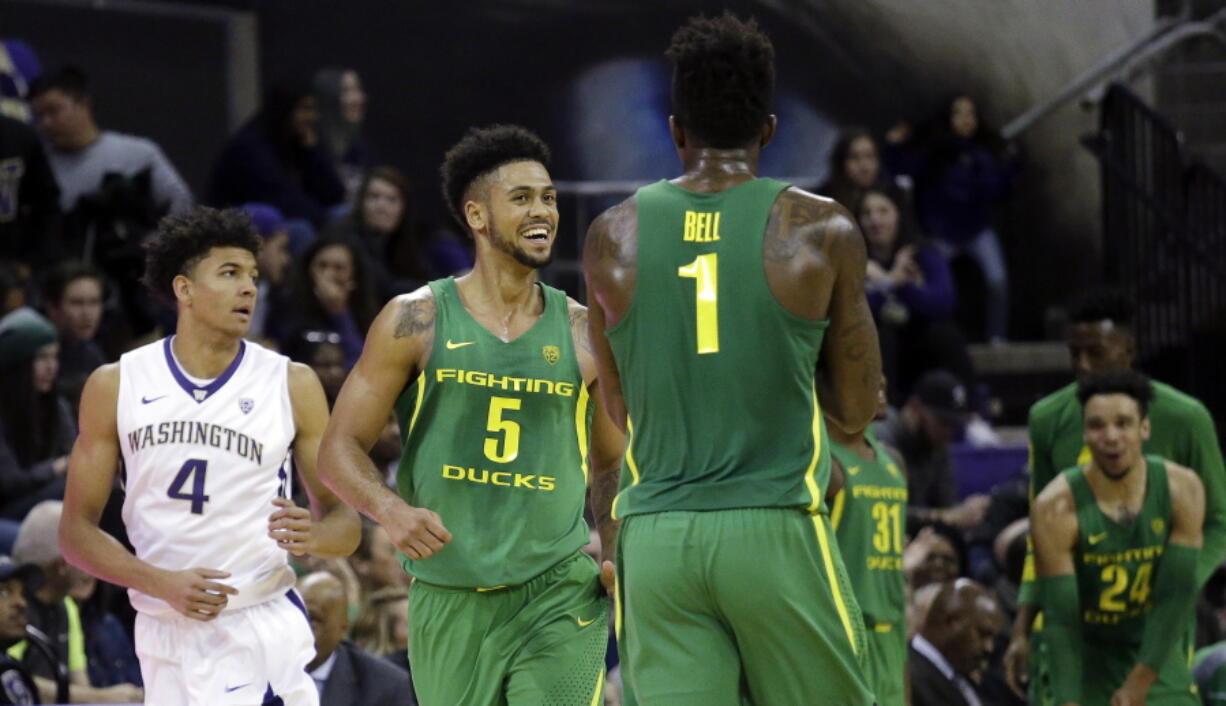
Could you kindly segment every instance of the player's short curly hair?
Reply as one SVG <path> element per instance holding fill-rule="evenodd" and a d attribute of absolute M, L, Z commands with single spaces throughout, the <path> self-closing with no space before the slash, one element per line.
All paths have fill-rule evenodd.
<path fill-rule="evenodd" d="M 1111 321 L 1116 328 L 1132 329 L 1135 321 L 1135 308 L 1133 302 L 1122 290 L 1104 287 L 1091 290 L 1080 295 L 1070 306 L 1069 319 L 1071 323 L 1096 323 L 1106 320 Z"/>
<path fill-rule="evenodd" d="M 158 299 L 173 307 L 177 304 L 172 282 L 177 275 L 186 275 L 214 248 L 234 247 L 244 249 L 258 257 L 263 242 L 246 212 L 236 209 L 220 209 L 198 206 L 186 212 L 165 217 L 160 221 L 157 233 L 144 243 L 146 257 L 143 282 Z"/>
<path fill-rule="evenodd" d="M 1122 394 L 1129 396 L 1137 402 L 1141 417 L 1145 417 L 1154 394 L 1150 379 L 1142 373 L 1131 370 L 1092 373 L 1078 384 L 1077 396 L 1084 408 L 1090 398 L 1097 395 Z"/>
<path fill-rule="evenodd" d="M 440 168 L 443 195 L 450 212 L 467 234 L 469 230 L 464 213 L 465 193 L 478 179 L 505 164 L 521 161 L 534 161 L 548 167 L 551 155 L 548 147 L 540 137 L 526 128 L 516 125 L 495 124 L 490 126 L 470 129 L 466 135 L 447 152 Z"/>
<path fill-rule="evenodd" d="M 741 148 L 758 135 L 769 115 L 775 81 L 774 50 L 770 39 L 759 28 L 754 20 L 743 21 L 728 12 L 716 18 L 693 17 L 674 34 L 666 55 L 673 62 L 672 97 L 674 116 L 682 127 L 713 148 Z"/>

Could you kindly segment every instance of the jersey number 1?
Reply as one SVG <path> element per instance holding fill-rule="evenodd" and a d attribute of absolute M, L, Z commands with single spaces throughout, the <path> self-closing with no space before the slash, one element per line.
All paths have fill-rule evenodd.
<path fill-rule="evenodd" d="M 190 459 L 184 463 L 168 489 L 168 496 L 173 499 L 186 500 L 191 501 L 191 513 L 196 514 L 202 514 L 205 503 L 209 501 L 209 496 L 205 494 L 205 481 L 208 461 L 199 459 Z M 184 488 L 191 480 L 191 493 L 184 492 Z"/>
<path fill-rule="evenodd" d="M 696 314 L 697 350 L 699 354 L 719 353 L 718 306 L 718 253 L 709 253 L 697 257 L 693 262 L 678 268 L 678 277 L 695 279 L 696 295 Z"/>

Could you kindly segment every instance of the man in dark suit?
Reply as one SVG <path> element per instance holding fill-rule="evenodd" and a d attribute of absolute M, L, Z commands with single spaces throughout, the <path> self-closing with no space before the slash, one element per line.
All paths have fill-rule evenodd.
<path fill-rule="evenodd" d="M 961 578 L 942 585 L 933 601 L 919 634 L 912 639 L 909 654 L 912 700 L 912 706 L 980 706 L 984 703 L 970 675 L 985 670 L 1004 616 L 990 593 L 981 585 L 969 579 Z"/>
<path fill-rule="evenodd" d="M 372 655 L 359 647 L 342 639 L 348 630 L 347 602 L 344 586 L 337 578 L 326 572 L 316 572 L 300 578 L 298 588 L 304 600 L 315 637 L 317 655 L 306 667 L 320 690 L 321 706 L 417 706 L 408 673 L 385 660 Z"/>

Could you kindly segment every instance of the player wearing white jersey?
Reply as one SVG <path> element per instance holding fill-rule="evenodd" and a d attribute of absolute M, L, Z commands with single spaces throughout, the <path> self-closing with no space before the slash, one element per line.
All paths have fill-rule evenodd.
<path fill-rule="evenodd" d="M 163 220 L 158 235 L 147 245 L 146 281 L 154 292 L 178 306 L 176 335 L 137 349 L 91 375 L 81 396 L 80 433 L 71 458 L 59 540 L 68 561 L 103 580 L 126 586 L 137 616 L 136 642 L 148 704 L 318 704 L 318 691 L 304 668 L 314 654 L 313 639 L 301 602 L 293 591 L 287 553 L 345 557 L 356 547 L 361 532 L 357 515 L 315 479 L 318 442 L 328 419 L 323 387 L 311 369 L 243 339 L 255 307 L 259 240 L 245 214 L 199 208 Z M 120 466 L 121 455 L 126 490 L 123 517 L 135 555 L 98 526 Z M 291 469 L 296 469 L 310 499 L 310 509 L 296 507 L 290 499 Z"/>

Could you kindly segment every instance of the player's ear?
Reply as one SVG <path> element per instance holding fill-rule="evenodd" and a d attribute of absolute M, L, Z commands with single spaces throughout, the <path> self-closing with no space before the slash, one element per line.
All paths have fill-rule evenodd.
<path fill-rule="evenodd" d="M 190 279 L 184 275 L 181 274 L 176 276 L 172 281 L 172 288 L 177 300 L 186 303 L 191 301 L 191 293 L 192 284 Z"/>
<path fill-rule="evenodd" d="M 763 125 L 759 144 L 759 148 L 765 148 L 773 139 L 777 130 L 777 116 L 771 113 L 767 118 Z"/>
<path fill-rule="evenodd" d="M 486 227 L 487 215 L 483 206 L 475 200 L 467 200 L 464 205 L 465 219 L 470 229 L 474 232 L 478 232 L 482 230 Z"/>
<path fill-rule="evenodd" d="M 1144 416 L 1141 421 L 1139 429 L 1140 433 L 1140 437 L 1142 441 L 1147 441 L 1150 439 L 1151 431 L 1151 424 L 1149 416 Z"/>
<path fill-rule="evenodd" d="M 675 145 L 677 149 L 684 149 L 686 145 L 685 133 L 676 115 L 670 115 L 668 119 L 670 133 Z"/>

